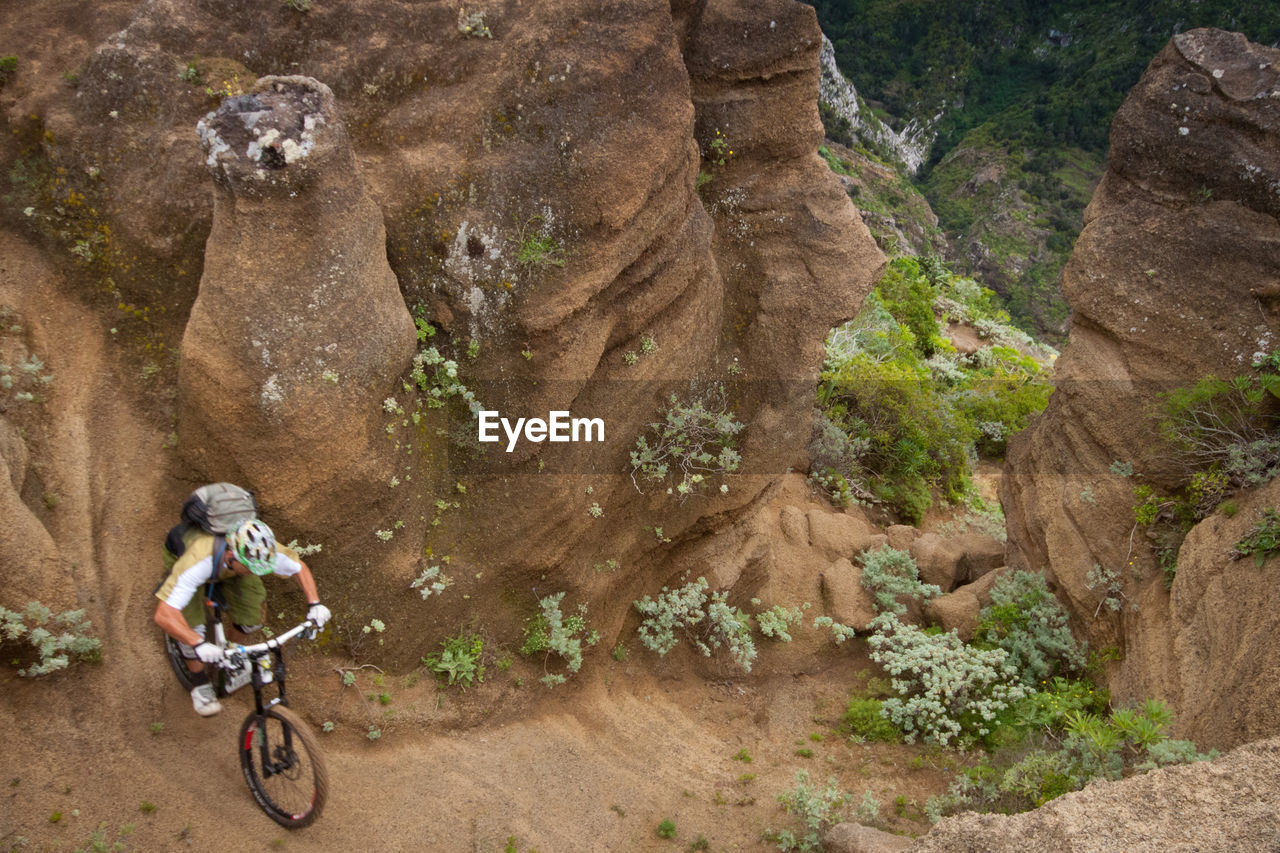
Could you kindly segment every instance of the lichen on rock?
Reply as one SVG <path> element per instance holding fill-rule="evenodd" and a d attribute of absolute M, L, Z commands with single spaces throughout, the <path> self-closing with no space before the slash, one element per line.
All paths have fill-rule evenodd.
<path fill-rule="evenodd" d="M 326 117 L 334 114 L 337 105 L 329 87 L 309 77 L 262 77 L 253 93 L 230 96 L 196 125 L 201 145 L 207 155 L 206 164 L 218 182 L 242 196 L 296 192 L 306 185 L 317 170 L 348 165 L 351 151 L 341 127 L 331 128 Z"/>

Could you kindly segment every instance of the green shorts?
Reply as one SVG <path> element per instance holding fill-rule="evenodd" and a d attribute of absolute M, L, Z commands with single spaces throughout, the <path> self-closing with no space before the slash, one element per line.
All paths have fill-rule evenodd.
<path fill-rule="evenodd" d="M 251 633 L 260 629 L 265 619 L 266 605 L 266 590 L 261 577 L 254 575 L 239 575 L 217 583 L 224 603 L 223 611 L 231 617 L 232 623 L 243 633 Z M 199 592 L 181 613 L 190 627 L 204 626 L 205 618 L 203 605 L 206 587 L 202 586 Z"/>

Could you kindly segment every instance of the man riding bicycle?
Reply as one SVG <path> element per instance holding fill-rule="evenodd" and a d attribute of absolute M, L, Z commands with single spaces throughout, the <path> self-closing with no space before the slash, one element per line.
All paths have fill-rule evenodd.
<path fill-rule="evenodd" d="M 196 684 L 191 693 L 194 710 L 202 716 L 212 716 L 222 709 L 204 666 L 220 663 L 225 652 L 205 637 L 204 594 L 202 588 L 212 580 L 222 595 L 233 624 L 228 636 L 240 644 L 262 627 L 266 609 L 266 590 L 260 577 L 271 574 L 296 578 L 308 602 L 308 617 L 319 629 L 331 618 L 328 608 L 321 604 L 312 572 L 293 550 L 277 545 L 271 528 L 258 519 L 244 521 L 225 537 L 225 548 L 219 548 L 218 538 L 195 526 L 181 536 L 185 549 L 155 594 L 160 601 L 153 620 L 178 643 Z M 219 564 L 214 575 L 215 558 Z"/>

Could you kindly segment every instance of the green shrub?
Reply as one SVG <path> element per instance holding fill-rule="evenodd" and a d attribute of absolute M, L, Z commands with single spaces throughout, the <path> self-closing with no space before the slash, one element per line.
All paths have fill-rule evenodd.
<path fill-rule="evenodd" d="M 728 606 L 726 592 L 707 593 L 708 584 L 705 578 L 701 577 L 676 590 L 664 588 L 656 600 L 646 596 L 633 604 L 644 617 L 638 629 L 642 645 L 663 656 L 678 644 L 675 628 L 680 628 L 702 655 L 709 657 L 716 648 L 726 647 L 732 659 L 745 671 L 749 672 L 757 653 L 750 631 L 750 616 L 740 609 Z"/>
<path fill-rule="evenodd" d="M 779 794 L 777 800 L 786 813 L 800 819 L 799 836 L 790 829 L 767 833 L 781 851 L 822 851 L 824 832 L 831 826 L 839 821 L 846 805 L 851 799 L 850 795 L 839 788 L 835 777 L 830 777 L 825 790 L 811 784 L 807 771 L 799 770 L 795 777 L 796 786 Z"/>
<path fill-rule="evenodd" d="M 580 670 L 582 662 L 582 647 L 584 642 L 589 646 L 595 645 L 599 637 L 597 632 L 588 630 L 586 620 L 586 604 L 580 604 L 577 613 L 566 617 L 561 613 L 560 605 L 566 593 L 562 592 L 546 597 L 539 602 L 542 611 L 527 622 L 524 630 L 525 640 L 520 650 L 525 656 L 544 651 L 544 660 L 552 654 L 557 654 L 564 660 L 567 671 L 572 675 Z M 550 688 L 566 682 L 566 675 L 548 673 L 540 680 Z"/>
<path fill-rule="evenodd" d="M 927 358 L 933 354 L 941 339 L 941 329 L 934 312 L 935 290 L 930 280 L 921 270 L 918 262 L 914 257 L 902 256 L 891 261 L 876 288 L 885 309 L 911 332 L 916 350 L 922 358 Z"/>
<path fill-rule="evenodd" d="M 870 474 L 861 463 L 870 446 L 867 438 L 852 438 L 828 417 L 823 410 L 817 409 L 815 413 L 813 430 L 808 448 L 810 463 L 810 482 L 822 491 L 835 506 L 846 507 L 856 500 L 860 502 L 870 501 L 875 496 L 870 486 Z"/>
<path fill-rule="evenodd" d="M 872 791 L 868 788 L 855 811 L 855 815 L 858 822 L 865 825 L 870 825 L 879 821 L 881 804 Z"/>
<path fill-rule="evenodd" d="M 664 839 L 672 839 L 676 836 L 677 832 L 675 823 L 669 819 L 665 819 L 657 826 L 657 834 Z"/>
<path fill-rule="evenodd" d="M 73 658 L 95 662 L 101 658 L 101 641 L 89 635 L 92 627 L 83 610 L 71 610 L 55 615 L 49 608 L 34 599 L 21 612 L 0 607 L 0 643 L 24 639 L 35 650 L 39 660 L 17 671 L 20 676 L 33 677 L 45 675 L 68 667 Z"/>
<path fill-rule="evenodd" d="M 837 502 L 878 500 L 891 506 L 906 521 L 919 522 L 938 491 L 954 502 L 962 497 L 976 450 L 995 457 L 1003 453 L 1009 437 L 1023 428 L 1046 404 L 1052 388 L 1036 360 L 1022 353 L 1039 351 L 1047 360 L 1054 352 L 1010 325 L 1009 315 L 994 306 L 994 294 L 970 280 L 951 275 L 939 261 L 895 258 L 855 319 L 830 332 L 817 398 L 820 413 L 810 445 L 811 477 Z M 970 324 L 992 344 L 968 356 L 960 356 L 940 332 L 950 319 Z"/>
<path fill-rule="evenodd" d="M 15 76 L 18 64 L 18 60 L 16 56 L 12 55 L 0 56 L 0 90 Z"/>
<path fill-rule="evenodd" d="M 1024 684 L 1032 687 L 1056 675 L 1083 671 L 1087 658 L 1086 649 L 1075 641 L 1070 629 L 1067 611 L 1049 590 L 1043 574 L 1017 571 L 1003 573 L 991 590 L 991 603 L 981 610 L 975 638 L 978 642 L 1003 649 L 1008 653 L 1008 662 L 1014 666 Z"/>
<path fill-rule="evenodd" d="M 953 633 L 930 634 L 913 625 L 902 623 L 893 612 L 879 614 L 871 623 L 873 633 L 868 639 L 871 659 L 881 665 L 889 675 L 896 695 L 883 702 L 886 717 L 902 729 L 909 743 L 918 737 L 944 746 L 956 738 L 980 738 L 990 734 L 997 715 L 1027 694 L 1003 649 L 982 650 L 964 643 Z"/>
<path fill-rule="evenodd" d="M 937 487 L 949 495 L 960 493 L 969 470 L 968 448 L 972 442 L 973 427 L 945 401 L 923 364 L 908 360 L 879 361 L 870 352 L 860 351 L 840 362 L 827 361 L 817 397 L 828 418 L 864 449 L 858 461 L 876 480 L 872 486 L 878 497 L 897 508 L 906 520 L 919 521 L 932 501 L 931 489 Z"/>
<path fill-rule="evenodd" d="M 903 731 L 887 718 L 883 709 L 883 701 L 868 697 L 854 697 L 849 703 L 841 719 L 840 730 L 856 741 L 899 742 L 903 739 Z"/>
<path fill-rule="evenodd" d="M 1280 513 L 1274 508 L 1267 508 L 1262 513 L 1260 519 L 1233 548 L 1233 559 L 1239 559 L 1252 555 L 1260 568 L 1270 555 L 1280 550 Z"/>
<path fill-rule="evenodd" d="M 1085 680 L 1076 680 L 1056 676 L 1040 683 L 1037 689 L 1016 702 L 1011 710 L 1002 715 L 1001 722 L 1012 728 L 1019 735 L 1029 732 L 1045 732 L 1064 728 L 1066 719 L 1072 715 L 1082 713 L 1100 714 L 1106 711 L 1109 699 L 1108 691 Z"/>
<path fill-rule="evenodd" d="M 1177 389 L 1163 394 L 1160 428 L 1176 459 L 1182 463 L 1189 478 L 1197 472 L 1218 471 L 1232 488 L 1256 486 L 1273 478 L 1280 469 L 1280 438 L 1276 437 L 1276 396 L 1280 394 L 1280 375 L 1274 354 L 1254 364 L 1257 373 L 1228 380 L 1213 378 L 1203 379 L 1190 387 Z"/>
<path fill-rule="evenodd" d="M 973 357 L 978 365 L 957 384 L 954 394 L 954 405 L 975 428 L 975 446 L 984 455 L 998 457 L 1003 455 L 1009 437 L 1025 428 L 1032 416 L 1044 410 L 1052 390 L 1052 384 L 1044 379 L 1037 363 L 1009 347 L 996 345 L 982 349 Z"/>
<path fill-rule="evenodd" d="M 458 636 L 441 641 L 442 651 L 428 655 L 422 659 L 423 664 L 433 671 L 437 677 L 450 685 L 456 684 L 465 689 L 477 683 L 482 683 L 485 669 L 480 662 L 483 651 L 483 639 L 480 635 L 460 633 Z"/>
<path fill-rule="evenodd" d="M 874 551 L 869 550 L 860 555 L 863 566 L 861 581 L 862 586 L 873 594 L 874 606 L 878 613 L 890 612 L 900 615 L 906 613 L 907 607 L 898 601 L 901 596 L 916 599 L 935 597 L 941 594 L 941 589 L 936 585 L 922 583 L 919 579 L 918 569 L 914 560 L 908 553 L 886 545 Z"/>
<path fill-rule="evenodd" d="M 1150 699 L 1138 708 L 1113 710 L 1107 715 L 1080 710 L 1070 712 L 1061 718 L 1060 739 L 1055 735 L 1045 739 L 1044 746 L 1022 753 L 1017 760 L 1000 767 L 989 760 L 964 772 L 954 781 L 947 795 L 932 799 L 927 809 L 932 819 L 962 810 L 1017 812 L 1035 808 L 1067 792 L 1078 790 L 1094 779 L 1117 780 L 1130 773 L 1146 771 L 1161 766 L 1216 758 L 1216 751 L 1201 755 L 1192 743 L 1168 739 L 1172 718 L 1162 703 Z"/>
<path fill-rule="evenodd" d="M 722 388 L 715 386 L 702 395 L 685 402 L 672 393 L 659 421 L 648 425 L 649 435 L 640 435 L 630 455 L 632 480 L 638 490 L 637 474 L 646 482 L 663 482 L 671 478 L 675 479 L 674 492 L 683 498 L 699 488 L 709 476 L 737 472 L 741 459 L 737 446 L 737 436 L 744 427 L 726 407 Z"/>

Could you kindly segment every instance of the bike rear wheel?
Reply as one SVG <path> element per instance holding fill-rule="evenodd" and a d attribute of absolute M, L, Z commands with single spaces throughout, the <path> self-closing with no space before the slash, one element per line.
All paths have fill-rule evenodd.
<path fill-rule="evenodd" d="M 314 734 L 308 725 L 286 706 L 277 705 L 260 714 L 252 713 L 246 718 L 240 733 L 240 757 L 243 774 L 255 799 L 268 816 L 286 828 L 298 828 L 310 825 L 320 814 L 327 799 L 328 789 L 327 766 Z"/>
<path fill-rule="evenodd" d="M 168 635 L 164 634 L 164 644 L 166 656 L 173 672 L 185 691 L 189 692 L 196 686 L 193 680 L 194 675 L 188 667 L 186 661 L 181 652 L 178 642 Z M 217 696 L 222 697 L 227 695 L 225 688 L 225 674 L 221 668 L 207 665 L 204 670 L 210 674 L 210 681 L 213 685 Z"/>
<path fill-rule="evenodd" d="M 177 641 L 168 635 L 163 634 L 166 656 L 173 672 L 184 689 L 189 693 L 195 686 L 192 680 L 193 674 L 189 669 L 182 655 Z"/>

